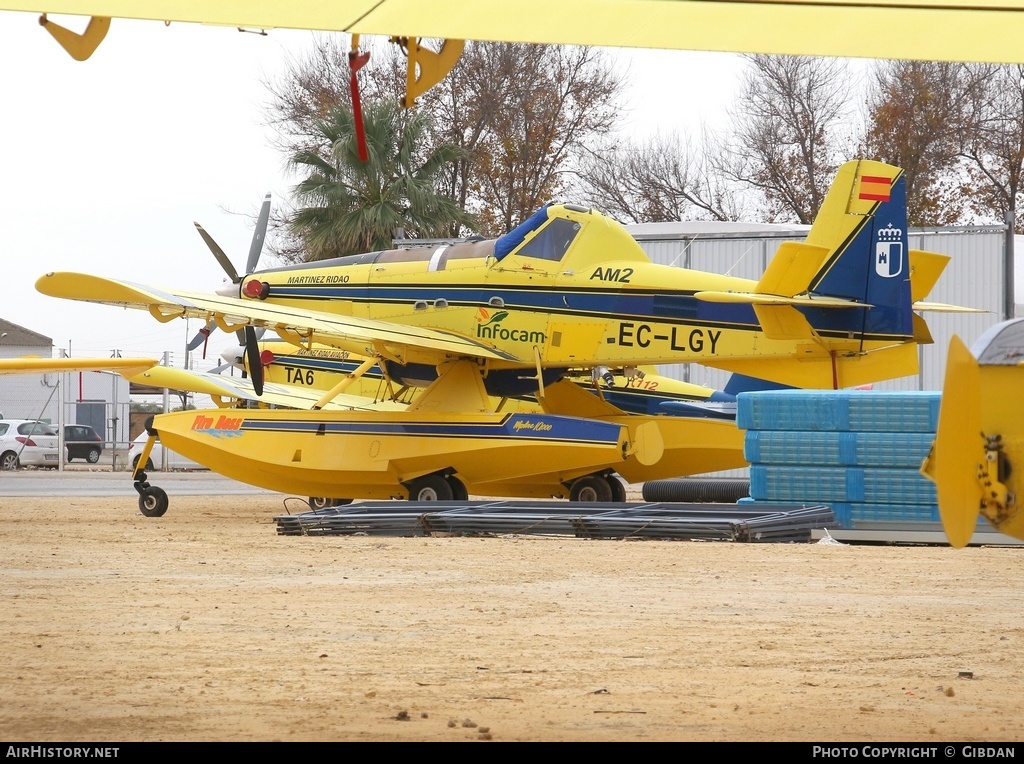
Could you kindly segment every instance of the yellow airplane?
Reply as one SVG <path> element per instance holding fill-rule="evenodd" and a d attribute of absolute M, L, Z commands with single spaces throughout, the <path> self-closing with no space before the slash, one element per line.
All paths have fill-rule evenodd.
<path fill-rule="evenodd" d="M 152 426 L 166 446 L 227 476 L 281 492 L 341 498 L 453 498 L 468 495 L 562 496 L 577 500 L 610 500 L 622 495 L 615 473 L 632 482 L 677 476 L 679 450 L 686 452 L 695 473 L 733 467 L 740 435 L 730 421 L 628 413 L 568 380 L 573 373 L 634 373 L 637 366 L 694 361 L 787 386 L 845 388 L 917 372 L 917 343 L 931 341 L 925 323 L 913 310 L 939 307 L 922 302 L 949 258 L 907 248 L 905 184 L 899 168 L 868 160 L 843 165 L 805 242 L 784 243 L 759 281 L 652 264 L 624 227 L 595 211 L 552 204 L 501 239 L 379 252 L 248 274 L 219 295 L 157 289 L 87 274 L 49 273 L 38 279 L 37 290 L 51 296 L 146 310 L 161 322 L 188 316 L 244 333 L 253 392 L 268 395 L 254 331 L 262 326 L 298 348 L 332 347 L 367 359 L 304 410 L 247 409 L 179 412 L 157 416 Z M 429 385 L 399 411 L 393 399 L 348 403 L 343 395 L 374 366 L 399 386 L 411 380 Z M 492 400 L 534 394 L 543 413 L 497 412 Z M 167 496 L 145 484 L 144 512 L 165 512 Z M 162 375 L 189 374 L 172 370 L 149 370 Z"/>
<path fill-rule="evenodd" d="M 704 417 L 734 420 L 736 399 L 729 386 L 723 391 L 661 375 L 655 366 L 635 368 L 629 376 L 621 369 L 598 373 L 570 373 L 565 376 L 577 385 L 603 398 L 627 413 L 647 414 L 670 413 L 694 417 Z M 298 347 L 278 340 L 259 342 L 259 357 L 266 391 L 268 386 L 291 389 L 293 395 L 305 398 L 312 404 L 347 375 L 355 372 L 366 358 L 328 346 Z M 403 380 L 401 387 L 395 388 L 390 378 L 374 366 L 349 388 L 350 393 L 374 400 L 391 400 L 408 406 L 434 376 L 426 380 Z M 221 373 L 229 366 L 243 373 L 243 380 L 251 374 L 244 345 L 224 350 L 220 355 L 225 362 L 214 373 Z M 496 400 L 492 407 L 499 411 L 542 411 L 535 395 Z M 239 398 L 255 403 L 267 402 L 252 389 L 252 385 L 231 379 L 228 383 Z M 770 385 L 744 380 L 736 383 L 747 389 L 749 384 L 765 387 Z"/>
<path fill-rule="evenodd" d="M 967 546 L 977 528 L 979 515 L 997 530 L 1015 538 L 1024 539 L 1024 514 L 1016 500 L 1022 487 L 1024 456 L 1024 412 L 1020 404 L 1024 365 L 1024 319 L 1014 319 L 996 325 L 985 332 L 970 350 L 956 335 L 950 341 L 936 437 L 931 450 L 922 467 L 922 473 L 935 483 L 941 520 L 950 544 L 955 547 Z"/>

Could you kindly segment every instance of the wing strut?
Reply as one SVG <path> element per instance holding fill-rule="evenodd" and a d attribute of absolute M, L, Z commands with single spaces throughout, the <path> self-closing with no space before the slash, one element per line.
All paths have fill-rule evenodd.
<path fill-rule="evenodd" d="M 111 17 L 95 16 L 91 17 L 86 29 L 82 34 L 75 33 L 49 20 L 45 12 L 39 19 L 40 25 L 44 27 L 65 50 L 77 61 L 85 61 L 93 54 L 108 32 L 111 21 Z"/>
<path fill-rule="evenodd" d="M 378 358 L 372 357 L 365 360 L 359 367 L 343 377 L 334 387 L 323 395 L 311 408 L 311 410 L 320 410 L 355 381 L 360 378 L 371 368 L 378 363 Z"/>

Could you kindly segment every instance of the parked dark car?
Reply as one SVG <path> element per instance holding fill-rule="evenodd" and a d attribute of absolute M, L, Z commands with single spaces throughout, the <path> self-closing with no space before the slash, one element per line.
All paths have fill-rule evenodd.
<path fill-rule="evenodd" d="M 103 450 L 103 440 L 91 426 L 75 424 L 64 426 L 65 443 L 68 463 L 77 458 L 83 459 L 90 463 L 97 463 Z"/>

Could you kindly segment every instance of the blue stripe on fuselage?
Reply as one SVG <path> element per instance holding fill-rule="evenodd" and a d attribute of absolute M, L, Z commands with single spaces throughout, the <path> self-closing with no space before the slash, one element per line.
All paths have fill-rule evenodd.
<path fill-rule="evenodd" d="M 691 292 L 620 291 L 564 288 L 488 288 L 427 284 L 397 286 L 389 285 L 342 285 L 320 286 L 274 284 L 271 289 L 271 298 L 284 302 L 289 300 L 348 301 L 363 303 L 410 305 L 416 301 L 445 299 L 450 307 L 489 307 L 494 296 L 504 301 L 504 310 L 524 310 L 625 321 L 656 321 L 687 326 L 708 325 L 744 331 L 756 331 L 760 328 L 752 307 L 746 304 L 704 302 L 696 299 Z M 824 335 L 847 336 L 861 331 L 864 320 L 864 310 L 799 308 L 813 327 Z M 883 332 L 884 324 L 874 324 L 878 330 L 870 336 L 904 337 L 897 322 L 892 326 L 896 333 Z M 877 316 L 885 306 L 877 305 L 871 309 Z"/>
<path fill-rule="evenodd" d="M 240 429 L 249 432 L 305 432 L 313 434 L 322 431 L 325 435 L 374 434 L 385 436 L 411 436 L 441 438 L 521 439 L 586 444 L 617 444 L 622 427 L 617 424 L 566 416 L 512 414 L 497 422 L 467 423 L 445 423 L 370 421 L 342 421 L 269 419 L 265 420 L 246 418 Z"/>

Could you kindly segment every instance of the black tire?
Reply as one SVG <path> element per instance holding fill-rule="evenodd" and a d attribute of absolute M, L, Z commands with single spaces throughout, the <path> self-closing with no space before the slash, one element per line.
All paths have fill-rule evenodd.
<path fill-rule="evenodd" d="M 448 501 L 453 500 L 454 496 L 452 485 L 440 474 L 430 474 L 417 479 L 411 482 L 409 488 L 409 501 Z"/>
<path fill-rule="evenodd" d="M 467 501 L 469 497 L 468 491 L 464 483 L 458 478 L 453 475 L 446 478 L 452 490 L 453 499 L 459 501 Z"/>
<path fill-rule="evenodd" d="M 329 498 L 310 496 L 308 499 L 309 506 L 314 510 L 319 510 L 333 507 L 344 506 L 352 503 L 352 499 Z"/>
<path fill-rule="evenodd" d="M 570 501 L 576 502 L 595 503 L 611 502 L 613 498 L 612 487 L 604 477 L 599 475 L 586 475 L 573 482 L 570 489 Z"/>
<path fill-rule="evenodd" d="M 152 459 L 148 459 L 145 467 L 145 471 L 149 472 L 154 470 L 154 465 Z M 138 469 L 138 463 L 142 455 L 137 455 L 134 459 L 132 463 L 133 472 Z"/>
<path fill-rule="evenodd" d="M 627 500 L 626 488 L 622 481 L 617 477 L 613 475 L 609 475 L 604 478 L 608 483 L 611 489 L 612 495 L 611 502 L 621 503 L 625 503 Z"/>
<path fill-rule="evenodd" d="M 139 503 L 140 512 L 147 517 L 161 517 L 166 513 L 169 503 L 167 495 L 163 489 L 151 485 L 140 494 Z"/>
<path fill-rule="evenodd" d="M 19 459 L 17 453 L 12 451 L 3 453 L 0 457 L 0 470 L 17 470 L 20 465 Z"/>
<path fill-rule="evenodd" d="M 100 456 L 101 451 L 97 448 L 90 448 L 87 454 L 86 459 L 88 463 L 93 464 L 98 463 Z"/>

